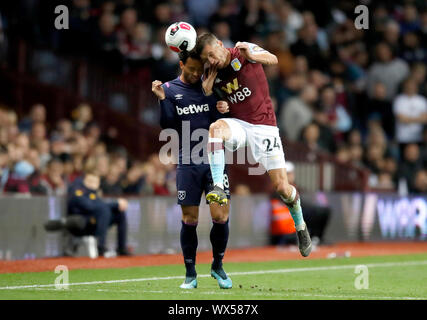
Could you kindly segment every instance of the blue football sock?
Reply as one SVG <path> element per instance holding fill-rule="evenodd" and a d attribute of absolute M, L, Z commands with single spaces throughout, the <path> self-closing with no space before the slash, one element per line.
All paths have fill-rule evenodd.
<path fill-rule="evenodd" d="M 293 190 L 292 194 L 290 198 L 291 199 L 285 199 L 281 194 L 280 196 L 281 198 L 288 207 L 292 217 L 294 221 L 295 227 L 297 231 L 303 230 L 305 225 L 305 222 L 304 222 L 302 210 L 299 197 L 297 201 L 294 201 L 297 196 L 297 190 L 292 186 Z"/>
<path fill-rule="evenodd" d="M 180 236 L 180 241 L 183 254 L 184 258 L 184 261 L 186 269 L 186 277 L 196 277 L 197 275 L 195 268 L 196 258 L 196 253 L 198 244 L 197 231 L 196 233 L 197 224 L 191 225 L 193 224 L 187 224 L 182 221 L 182 224 Z"/>
<path fill-rule="evenodd" d="M 300 203 L 300 199 L 298 199 L 292 207 L 290 206 L 288 207 L 290 211 L 292 217 L 294 221 L 295 227 L 297 231 L 304 229 L 305 222 L 304 222 L 302 210 Z"/>
<path fill-rule="evenodd" d="M 210 165 L 210 168 L 214 186 L 216 185 L 223 189 L 224 189 L 223 182 L 224 176 L 225 160 L 225 156 L 223 143 L 222 139 L 218 138 L 209 138 L 208 142 L 209 146 L 208 151 L 208 157 Z"/>

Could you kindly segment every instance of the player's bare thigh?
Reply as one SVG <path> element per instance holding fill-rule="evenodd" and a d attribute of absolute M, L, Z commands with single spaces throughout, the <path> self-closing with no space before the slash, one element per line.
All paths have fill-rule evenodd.
<path fill-rule="evenodd" d="M 199 211 L 199 207 L 197 206 L 187 206 L 181 205 L 182 211 L 182 221 L 187 224 L 193 224 L 198 222 Z"/>
<path fill-rule="evenodd" d="M 229 203 L 226 204 L 222 206 L 216 203 L 212 203 L 211 205 L 210 203 L 210 208 L 211 216 L 213 220 L 220 223 L 224 223 L 227 221 L 229 214 Z"/>
<path fill-rule="evenodd" d="M 272 182 L 275 191 L 282 195 L 286 198 L 290 197 L 292 193 L 292 189 L 288 182 L 287 173 L 285 168 L 280 168 L 276 169 L 273 169 L 268 171 L 268 173 Z"/>
<path fill-rule="evenodd" d="M 209 137 L 214 138 L 219 138 L 223 140 L 224 141 L 229 140 L 231 137 L 231 130 L 229 126 L 226 121 L 220 120 L 216 121 L 210 125 L 209 132 Z"/>

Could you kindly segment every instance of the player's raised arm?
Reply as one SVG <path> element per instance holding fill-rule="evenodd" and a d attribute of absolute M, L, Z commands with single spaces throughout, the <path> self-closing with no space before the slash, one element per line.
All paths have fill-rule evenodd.
<path fill-rule="evenodd" d="M 168 128 L 172 128 L 175 126 L 176 122 L 174 105 L 166 97 L 165 89 L 162 86 L 162 82 L 158 80 L 152 81 L 152 91 L 156 96 L 159 100 L 160 110 L 160 125 L 163 129 Z"/>
<path fill-rule="evenodd" d="M 278 63 L 277 57 L 273 54 L 255 44 L 246 42 L 237 42 L 235 47 L 240 49 L 241 54 L 248 60 L 253 63 L 259 63 L 269 65 L 273 65 Z"/>
<path fill-rule="evenodd" d="M 165 94 L 164 90 L 161 85 L 162 85 L 162 82 L 158 80 L 156 80 L 152 82 L 152 91 L 156 96 L 159 100 L 164 100 L 165 98 Z"/>

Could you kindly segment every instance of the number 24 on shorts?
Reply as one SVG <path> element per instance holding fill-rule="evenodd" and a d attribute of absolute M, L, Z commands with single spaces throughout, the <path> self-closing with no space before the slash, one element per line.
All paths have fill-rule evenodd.
<path fill-rule="evenodd" d="M 280 144 L 277 143 L 277 137 L 274 137 L 274 141 L 273 146 L 271 140 L 269 138 L 263 139 L 263 145 L 266 145 L 266 152 L 270 152 L 273 151 L 273 148 L 277 148 L 280 149 Z"/>

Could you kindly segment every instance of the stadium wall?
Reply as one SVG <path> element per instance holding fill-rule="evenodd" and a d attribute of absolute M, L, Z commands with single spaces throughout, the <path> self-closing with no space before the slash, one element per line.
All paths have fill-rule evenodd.
<path fill-rule="evenodd" d="M 318 193 L 304 193 L 303 198 L 321 205 L 331 207 L 332 215 L 325 232 L 325 238 L 332 242 L 346 241 L 427 240 L 427 201 L 425 197 L 401 197 L 392 194 L 364 193 Z M 0 259 L 13 260 L 60 256 L 63 251 L 63 236 L 60 232 L 48 233 L 43 229 L 43 223 L 49 219 L 55 219 L 65 215 L 65 197 L 37 197 L 7 196 L 0 199 Z M 180 230 L 181 211 L 174 197 L 145 197 L 143 198 L 129 198 L 129 207 L 127 213 L 129 230 L 128 243 L 136 254 L 148 254 L 180 252 L 179 236 Z M 243 196 L 234 196 L 231 203 L 229 248 L 255 247 L 268 245 L 269 237 L 270 210 L 269 197 L 265 195 L 254 195 L 249 197 Z M 209 234 L 211 225 L 208 205 L 202 202 L 198 229 L 199 250 L 210 250 Z M 113 227 L 108 236 L 108 246 L 114 249 L 116 240 L 115 230 Z"/>

